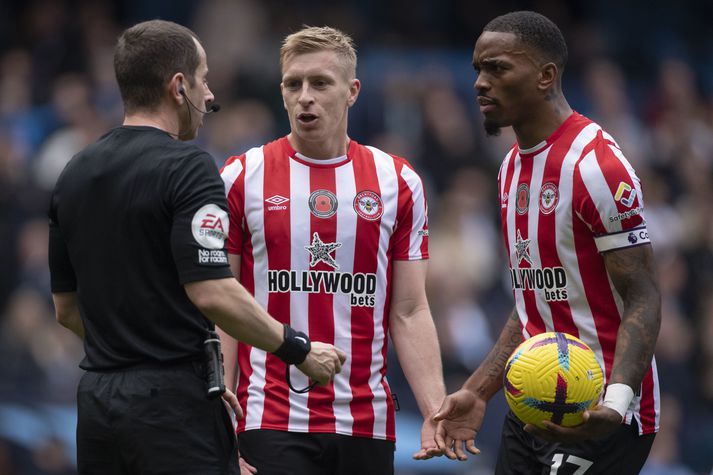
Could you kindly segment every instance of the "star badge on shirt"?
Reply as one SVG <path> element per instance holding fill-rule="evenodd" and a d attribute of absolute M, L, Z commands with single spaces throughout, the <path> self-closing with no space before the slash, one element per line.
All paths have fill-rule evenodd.
<path fill-rule="evenodd" d="M 516 258 L 519 266 L 523 259 L 527 262 L 532 266 L 533 264 L 529 251 L 530 239 L 523 240 L 521 234 L 520 230 L 518 228 L 517 232 L 515 245 L 516 253 Z"/>
<path fill-rule="evenodd" d="M 331 255 L 332 252 L 342 246 L 342 243 L 337 242 L 331 243 L 324 243 L 320 238 L 317 232 L 314 231 L 312 243 L 308 246 L 304 246 L 311 256 L 310 267 L 313 267 L 321 261 L 335 269 L 339 269 L 339 265 Z"/>

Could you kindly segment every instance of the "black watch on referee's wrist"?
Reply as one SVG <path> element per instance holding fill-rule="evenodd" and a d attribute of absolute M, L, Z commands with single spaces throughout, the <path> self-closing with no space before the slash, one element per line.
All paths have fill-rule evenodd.
<path fill-rule="evenodd" d="M 296 331 L 288 325 L 284 323 L 284 340 L 281 345 L 273 354 L 279 358 L 288 365 L 299 365 L 305 360 L 307 355 L 311 350 L 311 343 L 309 338 L 305 333 Z"/>

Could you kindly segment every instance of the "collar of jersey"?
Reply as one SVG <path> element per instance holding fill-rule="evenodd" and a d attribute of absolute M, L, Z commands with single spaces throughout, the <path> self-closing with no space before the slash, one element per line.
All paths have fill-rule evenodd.
<path fill-rule="evenodd" d="M 557 140 L 569 127 L 579 115 L 577 112 L 573 111 L 571 115 L 545 140 L 531 148 L 525 149 L 520 149 L 518 144 L 518 154 L 522 157 L 531 157 L 538 154 L 544 150 Z"/>
<path fill-rule="evenodd" d="M 343 165 L 351 161 L 356 145 L 355 141 L 350 139 L 346 155 L 327 160 L 310 158 L 294 150 L 286 137 L 284 137 L 285 146 L 287 147 L 290 158 L 300 163 L 310 167 L 327 168 L 335 168 Z"/>

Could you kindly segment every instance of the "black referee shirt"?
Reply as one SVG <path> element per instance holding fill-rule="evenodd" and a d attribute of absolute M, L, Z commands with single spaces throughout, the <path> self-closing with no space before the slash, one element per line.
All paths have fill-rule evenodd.
<path fill-rule="evenodd" d="M 72 159 L 60 176 L 54 190 L 50 207 L 50 263 L 52 292 L 77 291 L 86 336 L 84 344 L 86 357 L 79 366 L 88 370 L 116 369 L 142 363 L 172 362 L 201 356 L 206 329 L 214 327 L 188 299 L 182 284 L 194 281 L 231 277 L 224 245 L 229 224 L 223 183 L 210 156 L 197 147 L 171 138 L 167 133 L 152 127 L 124 126 L 112 130 Z"/>

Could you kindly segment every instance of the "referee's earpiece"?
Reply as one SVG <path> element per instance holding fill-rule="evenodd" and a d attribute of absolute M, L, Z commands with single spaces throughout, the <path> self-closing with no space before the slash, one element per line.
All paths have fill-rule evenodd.
<path fill-rule="evenodd" d="M 180 83 L 177 88 L 177 93 L 181 95 L 185 95 L 185 91 L 182 85 Z"/>

